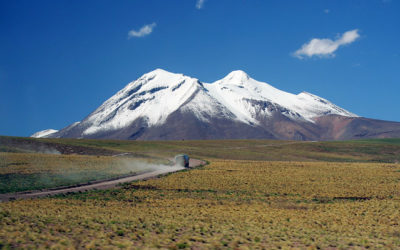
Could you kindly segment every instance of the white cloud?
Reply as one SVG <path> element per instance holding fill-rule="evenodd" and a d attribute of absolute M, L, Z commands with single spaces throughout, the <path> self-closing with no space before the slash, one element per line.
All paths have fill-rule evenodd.
<path fill-rule="evenodd" d="M 156 25 L 156 23 L 151 23 L 153 24 L 149 24 L 145 25 L 138 30 L 130 30 L 128 33 L 128 38 L 137 37 L 143 37 L 148 35 L 152 33 L 153 30 Z"/>
<path fill-rule="evenodd" d="M 321 57 L 332 57 L 336 55 L 334 53 L 340 46 L 352 43 L 360 37 L 358 33 L 358 29 L 354 29 L 356 30 L 351 30 L 346 32 L 341 36 L 335 40 L 327 39 L 321 39 L 315 38 L 311 40 L 311 41 L 307 43 L 302 45 L 302 47 L 293 54 L 296 57 L 300 58 L 316 56 Z"/>
<path fill-rule="evenodd" d="M 202 9 L 204 4 L 205 0 L 197 0 L 196 4 L 196 8 L 198 9 Z"/>
<path fill-rule="evenodd" d="M 327 14 L 331 13 L 330 12 L 330 9 L 324 9 L 324 13 Z"/>

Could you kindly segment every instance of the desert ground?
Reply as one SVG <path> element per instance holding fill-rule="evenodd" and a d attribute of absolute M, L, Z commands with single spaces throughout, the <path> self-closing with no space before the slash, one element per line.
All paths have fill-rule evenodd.
<path fill-rule="evenodd" d="M 356 248 L 400 248 L 400 139 L 363 140 L 332 142 L 308 142 L 261 140 L 159 141 L 78 140 L 72 139 L 40 139 L 9 137 L 0 137 L 0 193 L 5 194 L 77 185 L 154 171 L 149 165 L 165 166 L 175 154 L 185 153 L 208 164 L 149 179 L 134 181 L 103 189 L 57 194 L 47 197 L 27 199 L 17 199 L 0 203 L 0 245 L 5 248 L 167 248 L 175 249 L 190 248 Z M 130 161 L 138 161 L 146 164 L 127 168 Z M 130 153 L 130 157 L 114 157 L 114 155 Z"/>

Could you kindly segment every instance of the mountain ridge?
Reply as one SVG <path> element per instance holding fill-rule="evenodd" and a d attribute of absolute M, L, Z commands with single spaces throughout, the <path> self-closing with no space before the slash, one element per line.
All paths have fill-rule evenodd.
<path fill-rule="evenodd" d="M 143 75 L 136 80 L 129 83 L 81 121 L 70 125 L 65 128 L 45 136 L 50 137 L 96 138 L 149 140 L 198 139 L 263 139 L 330 140 L 352 138 L 357 134 L 363 134 L 353 128 L 373 126 L 364 135 L 369 136 L 373 134 L 374 126 L 389 126 L 392 132 L 380 129 L 376 137 L 397 135 L 396 124 L 373 122 L 364 119 L 334 104 L 328 100 L 313 94 L 304 91 L 298 94 L 292 94 L 278 89 L 267 83 L 255 80 L 242 70 L 236 70 L 231 72 L 223 78 L 211 83 L 205 83 L 196 78 L 180 74 L 172 73 L 159 68 Z M 344 118 L 351 118 L 351 122 L 346 123 Z M 355 125 L 354 119 L 359 121 L 359 125 Z M 337 126 L 328 123 L 338 123 Z"/>

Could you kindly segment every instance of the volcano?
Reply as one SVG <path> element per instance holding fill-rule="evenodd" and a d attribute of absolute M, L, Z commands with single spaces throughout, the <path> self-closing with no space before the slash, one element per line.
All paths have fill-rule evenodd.
<path fill-rule="evenodd" d="M 292 94 L 278 89 L 266 83 L 255 80 L 241 70 L 233 71 L 223 78 L 212 83 L 204 83 L 195 78 L 179 74 L 172 73 L 161 69 L 157 69 L 142 76 L 129 84 L 106 101 L 93 112 L 81 121 L 72 124 L 61 130 L 44 133 L 37 132 L 35 137 L 114 139 L 147 140 L 227 139 L 274 139 L 297 140 L 343 140 L 352 139 L 400 137 L 400 123 L 370 119 L 359 116 L 338 106 L 323 98 L 307 92 Z"/>

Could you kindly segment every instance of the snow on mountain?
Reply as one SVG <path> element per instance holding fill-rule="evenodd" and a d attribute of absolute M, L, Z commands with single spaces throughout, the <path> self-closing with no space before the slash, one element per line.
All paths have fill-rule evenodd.
<path fill-rule="evenodd" d="M 227 107 L 235 114 L 236 118 L 245 123 L 258 123 L 257 117 L 264 116 L 271 116 L 273 111 L 279 111 L 284 115 L 292 119 L 301 119 L 313 122 L 312 118 L 324 115 L 334 114 L 338 115 L 355 117 L 357 116 L 339 107 L 320 97 L 304 92 L 296 95 L 277 89 L 266 83 L 257 81 L 251 78 L 243 71 L 238 70 L 230 73 L 224 78 L 213 83 L 205 85 L 210 94 Z"/>
<path fill-rule="evenodd" d="M 350 117 L 359 117 L 357 115 L 337 106 L 329 101 L 325 99 L 312 94 L 307 92 L 302 92 L 296 96 L 298 100 L 297 107 L 301 109 L 297 112 L 304 112 L 304 116 L 308 118 L 312 118 L 331 114 Z"/>
<path fill-rule="evenodd" d="M 90 125 L 82 134 L 89 135 L 100 131 L 109 130 L 116 130 L 128 126 L 134 121 L 139 118 L 144 118 L 149 126 L 154 126 L 163 124 L 169 115 L 180 108 L 183 105 L 193 99 L 193 104 L 185 106 L 186 109 L 192 109 L 201 120 L 206 119 L 204 114 L 212 115 L 215 110 L 213 104 L 218 105 L 205 91 L 201 82 L 197 79 L 182 75 L 171 73 L 161 69 L 157 69 L 144 75 L 137 80 L 130 83 L 124 88 L 104 103 L 86 119 L 81 123 Z"/>
<path fill-rule="evenodd" d="M 273 116 L 278 113 L 280 117 L 287 117 L 290 121 L 314 124 L 317 117 L 329 115 L 336 115 L 348 117 L 357 117 L 356 115 L 345 110 L 320 97 L 304 92 L 297 95 L 282 91 L 266 83 L 257 81 L 249 77 L 245 72 L 238 70 L 230 73 L 222 79 L 211 83 L 202 83 L 198 79 L 180 74 L 171 73 L 161 69 L 157 69 L 142 76 L 129 84 L 106 101 L 98 108 L 83 120 L 50 135 L 54 137 L 72 137 L 79 138 L 83 137 L 96 138 L 137 138 L 145 133 L 154 133 L 147 129 L 151 128 L 161 135 L 163 130 L 174 131 L 172 127 L 179 130 L 186 126 L 185 133 L 191 133 L 187 126 L 193 126 L 193 131 L 201 127 L 203 132 L 210 131 L 204 128 L 213 128 L 218 136 L 220 129 L 225 130 L 227 139 L 231 135 L 236 135 L 237 131 L 243 131 L 241 138 L 246 138 L 246 131 L 252 131 L 253 135 L 266 133 L 272 137 L 280 138 L 271 122 L 265 123 L 265 121 L 273 121 Z M 190 125 L 179 119 L 186 119 L 182 117 L 188 117 L 197 120 Z M 235 128 L 236 132 L 227 130 Z"/>
<path fill-rule="evenodd" d="M 30 136 L 30 137 L 37 138 L 44 138 L 48 137 L 53 134 L 57 132 L 58 132 L 58 130 L 50 129 L 45 129 L 47 130 L 43 130 L 35 133 Z"/>

